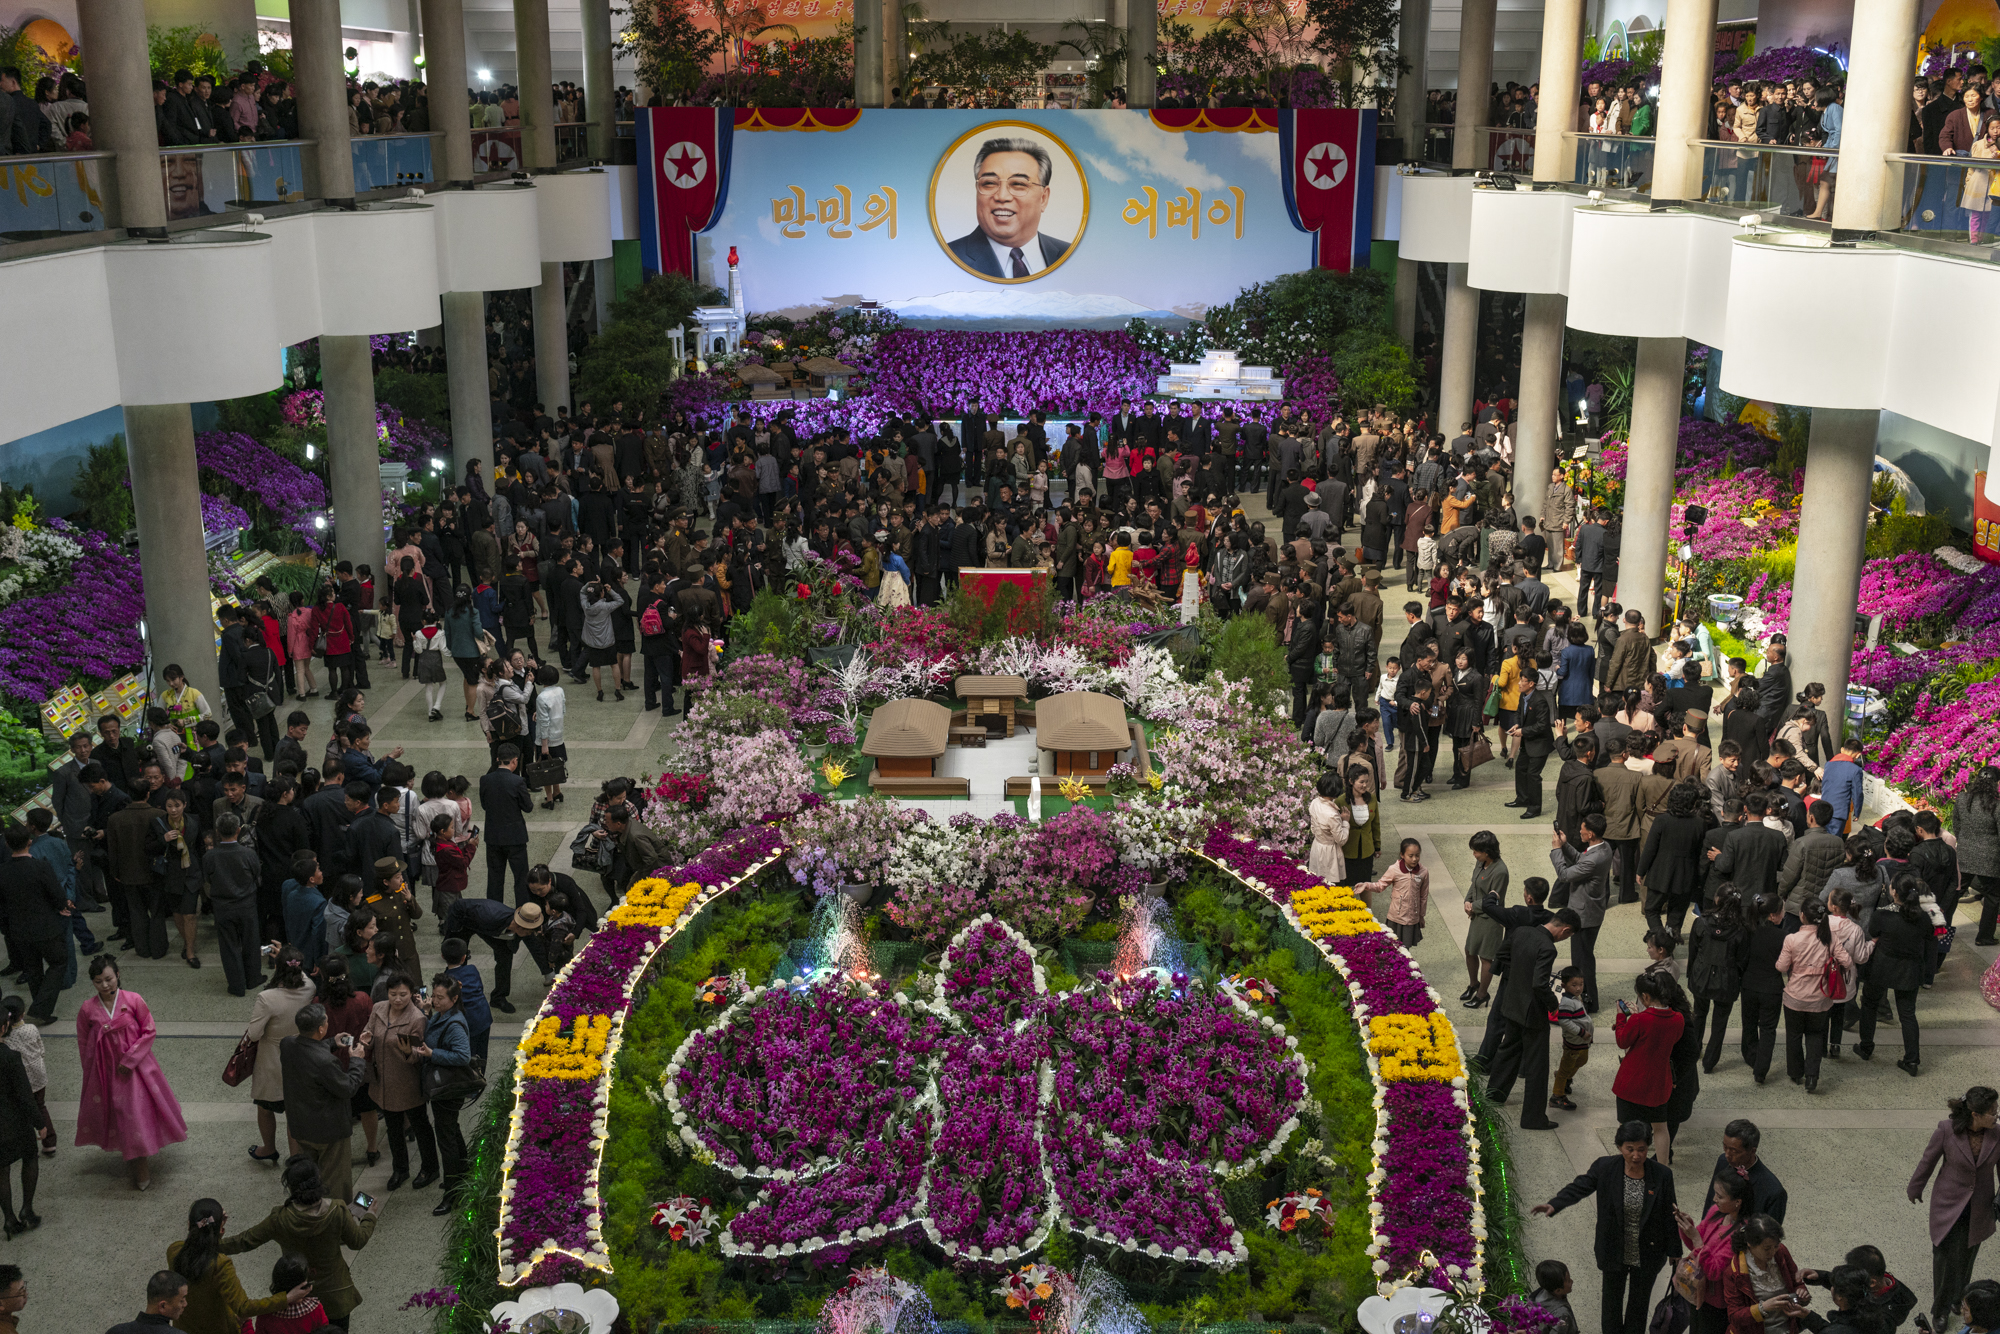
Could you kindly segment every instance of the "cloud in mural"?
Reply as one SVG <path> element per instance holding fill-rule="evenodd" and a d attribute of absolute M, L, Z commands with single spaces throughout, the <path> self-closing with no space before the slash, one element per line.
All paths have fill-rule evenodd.
<path fill-rule="evenodd" d="M 1191 159 L 1187 135 L 1163 133 L 1153 126 L 1149 116 L 1117 114 L 1095 118 L 1094 131 L 1112 156 L 1090 154 L 1091 163 L 1112 182 L 1123 182 L 1131 174 L 1170 180 L 1180 186 L 1189 186 L 1206 191 L 1226 188 L 1227 183 L 1209 167 Z"/>

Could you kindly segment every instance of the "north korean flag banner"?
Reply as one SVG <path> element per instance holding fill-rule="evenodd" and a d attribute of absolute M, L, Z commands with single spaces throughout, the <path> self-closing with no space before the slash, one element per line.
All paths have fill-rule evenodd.
<path fill-rule="evenodd" d="M 721 216 L 727 197 L 734 114 L 732 108 L 658 107 L 640 110 L 635 128 L 643 183 L 639 198 L 642 268 L 647 278 L 664 272 L 695 277 L 693 234 L 709 230 Z"/>
<path fill-rule="evenodd" d="M 1315 235 L 1316 266 L 1345 273 L 1368 264 L 1372 232 L 1376 122 L 1376 110 L 1297 109 L 1280 112 L 1280 136 L 1285 198 L 1293 225 Z"/>

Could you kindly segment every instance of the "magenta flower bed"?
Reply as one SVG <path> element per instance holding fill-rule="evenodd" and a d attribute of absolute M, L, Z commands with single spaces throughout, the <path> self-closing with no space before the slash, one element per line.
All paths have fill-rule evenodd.
<path fill-rule="evenodd" d="M 591 1196 L 599 1157 L 591 1145 L 599 1081 L 522 1078 L 515 1087 L 520 1117 L 507 1178 L 512 1188 L 500 1239 L 503 1265 L 522 1261 L 548 1245 L 565 1252 L 587 1252 L 602 1242 L 592 1222 Z M 635 969 L 671 938 L 668 929 L 650 926 L 621 926 L 607 920 L 552 988 L 535 1019 L 555 1016 L 567 1022 L 585 1014 L 623 1016 L 631 1004 L 630 980 Z M 777 828 L 768 826 L 736 832 L 689 863 L 654 873 L 677 884 L 693 880 L 708 887 L 729 884 L 784 846 L 784 837 Z M 573 1256 L 550 1255 L 524 1277 L 529 1282 L 553 1281 L 577 1268 Z"/>
<path fill-rule="evenodd" d="M 1389 1273 L 1413 1270 L 1427 1249 L 1445 1266 L 1476 1274 L 1481 1252 L 1476 1226 L 1482 1229 L 1470 1184 L 1477 1168 L 1471 1149 L 1469 1111 L 1460 1101 L 1464 1094 L 1447 1084 L 1415 1081 L 1381 1081 L 1387 1122 L 1378 1132 L 1383 1179 L 1374 1196 L 1383 1209 L 1373 1231 Z M 1388 933 L 1328 938 L 1315 942 L 1343 966 L 1356 1003 L 1371 1015 L 1431 1015 L 1439 1006 L 1415 964 Z M 1218 825 L 1203 844 L 1202 855 L 1276 902 L 1287 903 L 1293 893 L 1322 883 L 1282 851 L 1240 840 L 1226 825 Z"/>
<path fill-rule="evenodd" d="M 1931 553 L 1909 553 L 1895 557 L 1871 559 L 1865 564 L 1860 586 L 1858 609 L 1862 615 L 1883 615 L 1885 628 L 1904 629 L 1930 618 L 1957 619 L 1981 589 L 1974 577 L 1961 573 Z"/>
<path fill-rule="evenodd" d="M 1700 482 L 1677 495 L 1670 515 L 1670 533 L 1681 533 L 1686 507 L 1691 504 L 1706 506 L 1710 514 L 1691 542 L 1697 559 L 1714 561 L 1744 559 L 1760 549 L 1781 545 L 1798 535 L 1798 512 L 1791 508 L 1794 491 L 1764 470 L 1752 468 L 1727 479 L 1717 478 Z"/>
<path fill-rule="evenodd" d="M 1921 786 L 1948 800 L 1961 790 L 1981 768 L 2000 753 L 2000 679 L 1969 686 L 1962 697 L 1949 703 L 1939 703 L 1927 694 L 1920 700 L 1908 724 L 1888 736 L 1869 767 L 1897 786 Z"/>

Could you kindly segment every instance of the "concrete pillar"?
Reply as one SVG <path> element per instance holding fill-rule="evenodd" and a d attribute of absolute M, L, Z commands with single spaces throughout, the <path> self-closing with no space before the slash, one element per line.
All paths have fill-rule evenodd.
<path fill-rule="evenodd" d="M 610 0 L 581 0 L 585 119 L 592 123 L 588 132 L 588 155 L 593 162 L 608 162 L 612 154 L 615 115 Z"/>
<path fill-rule="evenodd" d="M 1526 298 L 1515 439 L 1516 461 L 1515 501 L 1518 514 L 1542 518 L 1546 484 L 1553 468 L 1564 421 L 1561 386 L 1567 301 L 1562 294 L 1529 294 Z M 1544 108 L 1568 103 L 1561 91 L 1570 88 L 1580 61 L 1584 10 L 1583 0 L 1545 0 L 1540 73 Z M 1573 174 L 1573 157 L 1559 121 L 1536 130 L 1533 178 L 1538 182 L 1567 182 Z M 1550 543 L 1560 544 L 1560 535 L 1553 535 Z"/>
<path fill-rule="evenodd" d="M 1638 338 L 1638 343 L 1617 591 L 1617 599 L 1628 610 L 1642 611 L 1648 633 L 1656 638 L 1665 630 L 1662 609 L 1674 482 L 1674 467 L 1686 356 L 1683 338 Z"/>
<path fill-rule="evenodd" d="M 610 306 L 613 300 L 616 283 L 615 260 L 611 259 L 594 260 L 593 289 L 597 328 L 600 333 L 608 327 L 610 322 Z"/>
<path fill-rule="evenodd" d="M 470 124 L 466 109 L 467 72 L 462 0 L 422 0 L 427 82 L 430 92 L 432 129 L 443 132 L 434 173 L 439 182 L 459 186 L 469 185 L 474 174 Z"/>
<path fill-rule="evenodd" d="M 1575 154 L 1561 132 L 1568 127 L 1566 117 L 1574 114 L 1576 75 L 1580 68 L 1584 17 L 1584 0 L 1545 0 L 1538 81 L 1542 89 L 1534 153 L 1534 179 L 1539 182 L 1567 182 L 1573 178 Z M 1714 0 L 1706 0 L 1712 10 Z"/>
<path fill-rule="evenodd" d="M 463 481 L 469 461 L 480 459 L 490 481 L 493 466 L 491 406 L 486 343 L 483 292 L 450 292 L 442 295 L 448 390 L 452 422 L 453 480 Z"/>
<path fill-rule="evenodd" d="M 513 0 L 517 75 L 524 161 L 530 173 L 554 168 L 558 160 L 552 80 L 552 68 L 547 0 Z"/>
<path fill-rule="evenodd" d="M 1395 113 L 1396 137 L 1402 141 L 1404 161 L 1422 162 L 1426 127 L 1426 60 L 1430 22 L 1430 0 L 1401 0 L 1398 54 L 1409 67 L 1401 76 L 1398 84 Z"/>
<path fill-rule="evenodd" d="M 1872 0 L 1855 6 L 1852 41 L 1833 212 L 1834 240 L 1849 241 L 1897 225 L 1905 165 L 1887 162 L 1885 154 L 1905 151 L 1911 72 L 1914 67 L 1920 0 Z M 1829 680 L 1829 701 L 1835 700 Z"/>
<path fill-rule="evenodd" d="M 124 407 L 128 462 L 140 549 L 147 632 L 156 682 L 165 665 L 178 663 L 222 717 L 223 698 L 218 681 L 214 620 L 211 614 L 191 412 L 187 403 Z M 150 79 L 136 87 L 150 88 Z"/>
<path fill-rule="evenodd" d="M 1800 516 L 1800 532 L 1815 534 L 1810 560 L 1800 560 L 1796 572 L 1788 637 L 1792 682 L 1796 691 L 1815 681 L 1826 686 L 1826 710 L 1838 739 L 1844 718 L 1874 462 L 1880 414 L 1875 410 L 1838 410 L 1818 408 L 1813 411 Z"/>
<path fill-rule="evenodd" d="M 146 17 L 139 5 L 90 4 L 78 7 L 82 48 L 91 51 L 91 82 L 103 85 L 91 89 L 91 131 L 97 150 L 115 153 L 111 171 L 101 178 L 106 219 L 138 237 L 165 236 L 166 211 L 151 92 Z"/>
<path fill-rule="evenodd" d="M 895 0 L 855 0 L 854 23 L 857 33 L 854 46 L 855 104 L 861 108 L 882 107 L 886 104 L 881 40 L 886 8 Z"/>
<path fill-rule="evenodd" d="M 1404 347 L 1414 353 L 1420 303 L 1421 271 L 1419 262 L 1398 256 L 1394 298 L 1397 337 Z"/>
<path fill-rule="evenodd" d="M 1701 198 L 1703 151 L 1696 141 L 1712 135 L 1710 127 L 1714 37 L 1718 0 L 1669 0 L 1655 143 L 1652 199 L 1656 207 L 1670 202 Z M 1908 100 L 1906 75 L 1903 101 Z"/>
<path fill-rule="evenodd" d="M 569 406 L 569 390 L 566 299 L 562 264 L 545 262 L 541 265 L 542 283 L 534 290 L 533 307 L 537 394 L 548 415 L 554 416 L 557 406 Z"/>
<path fill-rule="evenodd" d="M 908 91 L 904 81 L 904 73 L 907 63 L 907 30 L 903 10 L 903 0 L 883 0 L 882 52 L 885 90 L 901 87 Z M 885 96 L 885 104 L 894 98 Z"/>
<path fill-rule="evenodd" d="M 1543 518 L 1545 492 L 1557 457 L 1563 422 L 1561 392 L 1566 298 L 1558 294 L 1527 294 L 1524 320 L 1518 403 L 1518 422 L 1514 430 L 1516 467 L 1514 490 L 1517 514 Z M 1552 547 L 1560 537 L 1550 536 Z"/>
<path fill-rule="evenodd" d="M 1444 330 L 1440 350 L 1440 403 L 1436 429 L 1449 439 L 1457 434 L 1462 424 L 1473 419 L 1479 304 L 1480 291 L 1469 286 L 1467 264 L 1448 264 L 1447 269 Z"/>
<path fill-rule="evenodd" d="M 377 572 L 377 590 L 387 587 L 383 573 L 385 555 L 379 445 L 377 436 L 370 346 L 367 336 L 321 336 L 320 345 L 328 441 L 328 472 L 335 517 L 338 558 L 358 565 L 365 562 Z"/>
<path fill-rule="evenodd" d="M 308 196 L 320 198 L 333 207 L 352 208 L 355 192 L 347 111 L 339 0 L 295 0 L 290 9 L 300 138 L 312 141 L 304 150 Z"/>
<path fill-rule="evenodd" d="M 1127 0 L 1128 50 L 1126 77 L 1127 105 L 1133 108 L 1153 108 L 1157 99 L 1157 6 L 1154 0 Z"/>
<path fill-rule="evenodd" d="M 1452 163 L 1455 172 L 1473 169 L 1485 155 L 1474 131 L 1487 121 L 1491 90 L 1496 8 L 1496 0 L 1464 0 L 1461 16 L 1457 106 Z"/>

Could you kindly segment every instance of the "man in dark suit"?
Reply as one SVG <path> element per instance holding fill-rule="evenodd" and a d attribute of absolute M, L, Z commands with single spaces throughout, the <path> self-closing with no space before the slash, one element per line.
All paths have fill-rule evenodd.
<path fill-rule="evenodd" d="M 949 243 L 949 250 L 960 263 L 975 273 L 995 281 L 1017 281 L 1031 278 L 1055 266 L 1067 253 L 1070 243 L 1039 232 L 1039 225 L 1050 198 L 1054 163 L 1041 143 L 1024 136 L 1005 136 L 984 141 L 975 159 L 975 202 L 978 224 L 974 231 Z"/>
<path fill-rule="evenodd" d="M 1549 1013 L 1554 1001 L 1549 981 L 1557 955 L 1556 944 L 1576 930 L 1580 919 L 1575 911 L 1565 907 L 1538 924 L 1516 926 L 1504 941 L 1495 962 L 1495 972 L 1503 978 L 1493 1014 L 1505 1026 L 1489 1080 L 1488 1098 L 1496 1104 L 1506 1103 L 1517 1075 L 1525 1081 L 1520 1125 L 1522 1129 L 1553 1129 L 1556 1125 L 1547 1115 Z"/>
<path fill-rule="evenodd" d="M 528 834 L 524 816 L 533 809 L 533 797 L 519 773 L 522 752 L 512 742 L 496 748 L 495 767 L 479 780 L 481 805 L 486 817 L 485 837 L 488 873 L 487 894 L 488 899 L 504 900 L 507 866 L 513 867 L 517 902 L 526 902 L 527 854 Z"/>
<path fill-rule="evenodd" d="M 55 1020 L 55 1000 L 63 985 L 66 952 L 64 919 L 71 912 L 64 889 L 50 865 L 32 854 L 33 830 L 17 822 L 6 830 L 7 860 L 0 864 L 0 927 L 24 972 L 24 984 L 31 994 L 27 1017 L 35 1023 L 45 1025 Z"/>
<path fill-rule="evenodd" d="M 1555 712 L 1553 698 L 1549 693 L 1535 689 L 1535 674 L 1524 672 L 1520 679 L 1519 721 L 1514 731 L 1519 737 L 1520 754 L 1516 764 L 1516 798 L 1506 806 L 1522 810 L 1522 820 L 1539 818 L 1542 808 L 1542 773 L 1548 758 L 1555 748 Z M 1547 665 L 1547 654 L 1536 654 L 1537 668 Z"/>
<path fill-rule="evenodd" d="M 1747 901 L 1752 894 L 1776 894 L 1778 879 L 1787 858 L 1789 843 L 1783 832 L 1762 823 L 1770 808 L 1770 795 L 1759 790 L 1744 797 L 1748 822 L 1732 832 L 1724 842 L 1715 861 L 1716 869 L 1733 882 Z"/>

